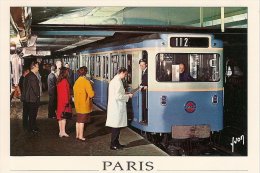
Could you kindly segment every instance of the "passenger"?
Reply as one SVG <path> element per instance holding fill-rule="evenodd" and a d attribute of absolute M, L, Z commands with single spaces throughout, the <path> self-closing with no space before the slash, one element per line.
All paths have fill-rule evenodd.
<path fill-rule="evenodd" d="M 193 77 L 191 77 L 189 73 L 185 72 L 185 65 L 181 63 L 180 65 L 179 63 L 179 81 L 195 81 Z"/>
<path fill-rule="evenodd" d="M 90 82 L 86 77 L 87 71 L 88 70 L 86 66 L 82 66 L 84 67 L 80 67 L 78 71 L 78 76 L 79 76 L 75 83 L 73 88 L 74 94 L 74 98 L 75 108 L 77 113 L 76 132 L 76 139 L 83 141 L 85 141 L 84 134 L 83 136 L 84 128 L 84 123 L 86 123 L 87 119 L 90 118 L 90 114 L 92 111 L 92 100 L 91 100 L 94 96 L 94 92 L 92 86 Z"/>
<path fill-rule="evenodd" d="M 70 69 L 70 65 L 67 63 L 66 62 L 65 66 L 68 70 L 69 74 L 69 79 L 68 77 L 70 86 L 71 91 L 72 91 L 74 83 L 74 74 L 72 69 Z"/>
<path fill-rule="evenodd" d="M 22 116 L 23 122 L 23 126 L 24 130 L 27 130 L 28 126 L 29 117 L 28 116 L 28 108 L 27 110 L 28 106 L 27 107 L 25 103 L 23 103 L 23 104 L 23 112 Z M 23 70 L 23 74 L 20 78 L 19 81 L 19 85 L 18 83 L 21 92 L 21 96 L 23 92 L 23 82 L 25 77 L 30 71 L 28 68 L 24 68 Z M 21 99 L 22 101 L 22 96 Z"/>
<path fill-rule="evenodd" d="M 141 82 L 140 86 L 142 95 L 142 119 L 141 123 L 146 124 L 147 124 L 148 117 L 147 114 L 147 108 L 146 104 L 147 106 L 146 94 L 148 87 L 148 73 L 147 64 L 146 60 L 142 59 L 140 60 L 139 61 L 139 66 L 142 71 Z"/>
<path fill-rule="evenodd" d="M 42 87 L 41 76 L 39 72 L 39 70 L 36 74 L 37 77 L 39 81 L 40 92 L 40 96 L 42 96 Z"/>
<path fill-rule="evenodd" d="M 36 75 L 37 74 L 39 70 L 39 66 L 38 62 L 32 62 L 30 66 L 31 71 L 26 75 L 23 82 L 23 86 L 22 99 L 24 106 L 24 111 L 25 109 L 23 120 L 24 118 L 24 128 L 27 128 L 29 132 L 36 133 L 40 132 L 39 131 L 39 129 L 36 124 L 36 119 L 40 101 L 40 91 L 39 80 Z M 29 119 L 27 117 L 28 115 Z M 28 110 L 28 114 L 27 112 Z M 28 124 L 28 128 L 27 126 Z"/>
<path fill-rule="evenodd" d="M 21 92 L 20 92 L 18 84 L 19 84 L 19 79 L 22 75 L 22 60 L 23 52 L 22 54 L 23 49 L 19 47 L 20 48 L 16 48 L 14 54 L 11 55 L 11 63 L 12 83 L 13 87 L 12 88 L 14 89 L 10 99 L 11 101 L 13 97 L 18 98 L 20 97 Z"/>
<path fill-rule="evenodd" d="M 55 69 L 57 68 L 53 65 L 52 67 L 51 65 L 51 72 L 48 76 L 47 83 L 48 81 L 48 92 L 49 96 L 48 113 L 48 118 L 56 118 L 57 99 L 57 86 L 56 88 L 57 83 L 57 79 L 55 73 Z"/>
<path fill-rule="evenodd" d="M 55 73 L 57 79 L 60 73 L 60 68 L 62 67 L 62 63 L 59 59 L 58 61 L 56 61 L 55 65 L 56 63 L 56 72 Z"/>
<path fill-rule="evenodd" d="M 111 136 L 111 140 L 110 149 L 113 150 L 123 149 L 124 145 L 121 145 L 119 141 L 120 129 L 127 126 L 127 117 L 126 102 L 128 102 L 129 98 L 132 98 L 133 94 L 125 94 L 125 90 L 123 86 L 122 79 L 123 79 L 127 76 L 127 72 L 128 73 L 126 68 L 122 67 L 123 68 L 120 68 L 117 75 L 110 81 L 109 86 L 108 102 L 107 111 L 107 115 L 106 126 L 112 127 L 111 128 L 111 132 L 112 132 Z"/>
<path fill-rule="evenodd" d="M 47 91 L 48 87 L 47 89 L 48 85 L 47 82 L 48 78 L 49 70 L 48 72 L 47 65 L 45 64 L 43 64 L 41 74 L 42 78 L 41 76 L 42 88 L 43 91 Z"/>
<path fill-rule="evenodd" d="M 65 129 L 66 125 L 66 119 L 63 119 L 62 117 L 62 113 L 65 112 L 72 112 L 70 102 L 70 92 L 68 80 L 68 71 L 66 67 L 62 67 L 61 66 L 60 71 L 57 81 L 57 111 L 56 113 L 59 126 L 59 137 L 69 137 L 69 135 L 67 134 Z"/>
<path fill-rule="evenodd" d="M 31 71 L 27 68 L 24 68 L 23 71 L 22 76 L 20 77 L 18 85 L 21 93 L 23 92 L 23 83 L 25 76 Z"/>

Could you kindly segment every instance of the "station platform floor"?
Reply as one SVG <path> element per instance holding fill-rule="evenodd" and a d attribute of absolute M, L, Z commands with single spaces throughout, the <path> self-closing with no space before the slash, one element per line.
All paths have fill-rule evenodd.
<path fill-rule="evenodd" d="M 83 142 L 75 139 L 75 117 L 71 120 L 67 120 L 66 130 L 70 137 L 66 138 L 65 137 L 61 138 L 58 135 L 58 124 L 56 119 L 48 119 L 48 96 L 45 92 L 41 98 L 41 104 L 39 108 L 37 119 L 37 124 L 41 132 L 37 134 L 32 134 L 24 130 L 22 126 L 22 104 L 19 99 L 15 99 L 11 102 L 10 115 L 10 148 L 11 156 L 165 156 L 169 155 L 157 147 L 129 128 L 123 128 L 121 131 L 120 142 L 127 146 L 122 150 L 110 150 L 110 128 L 105 126 L 106 117 L 106 113 L 94 105 L 94 110 L 89 122 L 84 125 L 86 126 L 84 134 L 87 140 Z M 73 109 L 74 115 L 76 111 Z"/>

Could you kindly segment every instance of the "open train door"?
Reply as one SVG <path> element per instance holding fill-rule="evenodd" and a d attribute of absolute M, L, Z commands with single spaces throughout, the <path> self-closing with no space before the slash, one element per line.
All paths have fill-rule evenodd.
<path fill-rule="evenodd" d="M 134 95 L 133 94 L 132 103 L 132 120 L 136 122 L 140 122 L 142 119 L 142 95 L 139 89 L 141 78 L 141 72 L 139 68 L 139 61 L 142 57 L 142 52 L 134 52 L 132 55 L 132 68 L 131 72 L 132 78 L 132 82 L 131 86 L 130 91 L 132 91 Z"/>

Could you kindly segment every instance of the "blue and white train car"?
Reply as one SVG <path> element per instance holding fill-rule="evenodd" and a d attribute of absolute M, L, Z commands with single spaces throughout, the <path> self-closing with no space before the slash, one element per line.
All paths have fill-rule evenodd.
<path fill-rule="evenodd" d="M 127 67 L 129 74 L 125 82 L 126 88 L 129 92 L 133 89 L 138 88 L 141 82 L 141 71 L 139 68 L 139 59 L 147 59 L 148 63 L 148 89 L 146 95 L 147 99 L 147 103 L 142 103 L 142 95 L 139 91 L 135 93 L 131 103 L 132 111 L 132 118 L 131 125 L 145 132 L 172 134 L 172 138 L 181 139 L 196 137 L 199 138 L 205 138 L 209 137 L 211 131 L 220 131 L 223 127 L 223 45 L 222 41 L 215 39 L 212 34 L 196 34 L 178 33 L 168 34 L 153 34 L 104 44 L 94 48 L 90 48 L 85 50 L 80 53 L 80 66 L 86 65 L 89 69 L 89 76 L 94 82 L 94 89 L 96 93 L 94 103 L 106 110 L 107 102 L 108 86 L 109 82 L 115 75 L 119 67 Z M 179 68 L 182 63 L 185 67 L 186 75 L 190 76 L 192 80 L 181 80 Z M 142 119 L 142 104 L 145 104 L 148 112 L 148 119 L 147 123 L 141 123 Z"/>

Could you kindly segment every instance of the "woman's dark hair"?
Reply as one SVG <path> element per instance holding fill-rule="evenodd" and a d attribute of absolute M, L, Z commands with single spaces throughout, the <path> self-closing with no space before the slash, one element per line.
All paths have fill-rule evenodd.
<path fill-rule="evenodd" d="M 127 69 L 125 67 L 121 67 L 118 71 L 118 74 L 122 73 L 123 71 L 123 73 L 127 72 Z"/>
<path fill-rule="evenodd" d="M 85 76 L 86 75 L 88 70 L 86 66 L 81 66 L 83 67 L 80 67 L 77 71 L 78 76 Z"/>
<path fill-rule="evenodd" d="M 69 80 L 68 79 L 68 69 L 65 67 L 61 67 L 60 70 L 59 77 L 58 75 L 57 83 L 61 82 L 63 79 Z"/>

